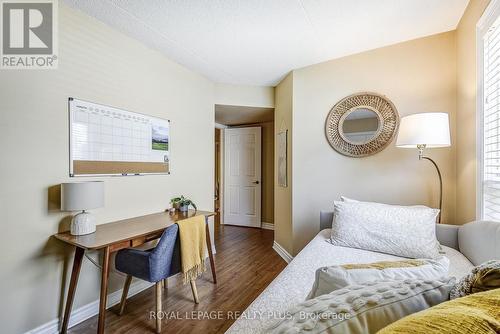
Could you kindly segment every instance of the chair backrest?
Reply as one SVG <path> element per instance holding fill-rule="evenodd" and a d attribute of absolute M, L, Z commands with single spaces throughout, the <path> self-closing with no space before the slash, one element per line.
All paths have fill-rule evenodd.
<path fill-rule="evenodd" d="M 490 260 L 500 260 L 500 222 L 488 221 L 475 221 L 461 226 L 458 231 L 458 240 L 460 252 L 466 256 L 475 266 Z"/>
<path fill-rule="evenodd" d="M 150 260 L 150 265 L 151 275 L 153 279 L 152 281 L 156 281 L 170 276 L 177 273 L 180 267 L 180 251 L 178 233 L 178 225 L 174 224 L 165 229 L 156 247 L 151 251 Z"/>

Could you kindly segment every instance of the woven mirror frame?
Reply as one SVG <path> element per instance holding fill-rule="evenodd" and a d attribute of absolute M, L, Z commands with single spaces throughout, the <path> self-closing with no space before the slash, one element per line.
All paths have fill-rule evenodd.
<path fill-rule="evenodd" d="M 351 95 L 344 98 L 334 105 L 327 117 L 325 125 L 325 134 L 330 145 L 340 154 L 351 157 L 364 157 L 375 154 L 383 150 L 393 140 L 399 125 L 399 116 L 397 110 L 392 102 L 384 96 L 374 93 L 365 92 Z M 377 116 L 379 123 L 377 131 L 372 139 L 363 143 L 353 143 L 347 139 L 342 130 L 343 123 L 347 116 L 359 108 L 367 109 L 374 112 Z"/>

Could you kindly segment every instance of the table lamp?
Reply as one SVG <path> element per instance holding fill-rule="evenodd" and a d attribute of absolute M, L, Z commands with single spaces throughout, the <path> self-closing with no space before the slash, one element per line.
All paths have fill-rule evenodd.
<path fill-rule="evenodd" d="M 421 113 L 409 115 L 402 118 L 400 123 L 396 146 L 402 148 L 417 148 L 419 152 L 419 160 L 425 159 L 429 161 L 433 164 L 437 171 L 439 179 L 439 208 L 440 212 L 438 216 L 438 223 L 441 223 L 442 197 L 442 180 L 441 173 L 438 166 L 434 160 L 424 155 L 424 149 L 429 148 L 449 147 L 451 144 L 450 140 L 449 119 L 447 113 L 437 112 L 431 112 L 427 113 Z"/>
<path fill-rule="evenodd" d="M 104 205 L 104 182 L 100 181 L 95 181 L 91 182 L 67 183 L 61 184 L 61 211 L 81 211 L 72 218 L 70 232 L 73 235 L 83 235 L 92 233 L 96 231 L 95 217 L 86 211 L 88 210 L 103 207 Z"/>

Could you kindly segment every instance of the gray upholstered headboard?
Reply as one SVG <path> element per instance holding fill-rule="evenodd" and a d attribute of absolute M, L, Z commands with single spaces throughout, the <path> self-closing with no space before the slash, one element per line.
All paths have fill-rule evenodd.
<path fill-rule="evenodd" d="M 436 236 L 441 245 L 444 245 L 454 249 L 459 250 L 458 233 L 460 225 L 436 224 Z"/>
<path fill-rule="evenodd" d="M 468 258 L 474 265 L 478 265 L 489 260 L 500 260 L 500 222 L 494 221 L 477 221 L 461 225 L 458 230 L 458 243 L 460 248 L 460 252 Z"/>
<path fill-rule="evenodd" d="M 320 211 L 320 230 L 331 228 L 332 224 L 333 216 L 333 212 L 331 211 Z"/>
<path fill-rule="evenodd" d="M 437 224 L 436 227 L 436 235 L 439 242 L 443 245 L 459 250 L 458 235 L 459 226 L 455 225 Z M 320 211 L 320 230 L 331 228 L 333 216 L 333 211 Z"/>

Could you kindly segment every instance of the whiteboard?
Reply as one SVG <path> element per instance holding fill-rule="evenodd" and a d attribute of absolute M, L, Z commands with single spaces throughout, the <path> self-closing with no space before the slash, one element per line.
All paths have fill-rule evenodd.
<path fill-rule="evenodd" d="M 136 175 L 147 174 L 169 174 L 170 152 L 170 121 L 159 118 L 73 98 L 69 98 L 70 165 L 70 176 Z"/>

